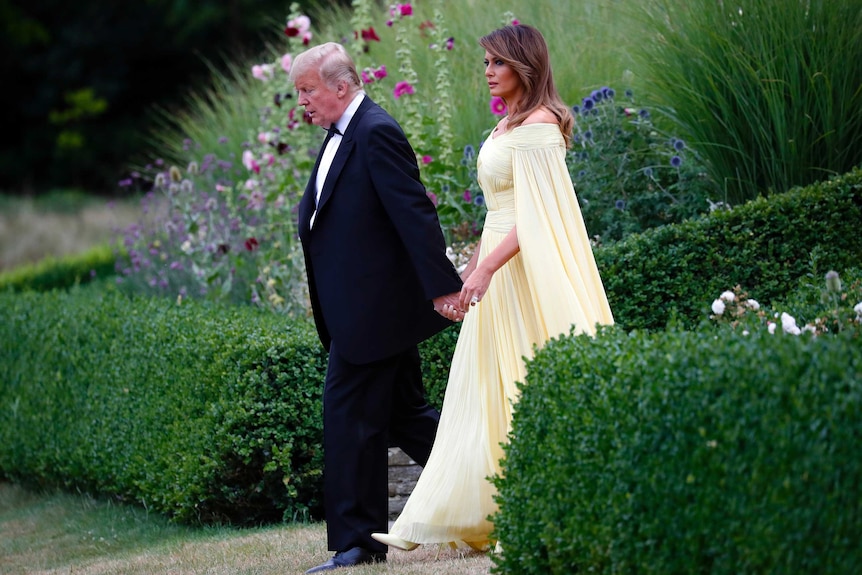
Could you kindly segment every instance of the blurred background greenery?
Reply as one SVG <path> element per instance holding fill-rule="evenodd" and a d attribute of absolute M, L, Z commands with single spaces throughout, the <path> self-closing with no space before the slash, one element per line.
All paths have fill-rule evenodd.
<path fill-rule="evenodd" d="M 131 159 L 141 152 L 158 107 L 171 111 L 183 107 L 183 96 L 191 87 L 207 83 L 213 70 L 225 70 L 228 63 L 255 56 L 278 35 L 288 6 L 276 0 L 143 0 L 132 2 L 93 0 L 66 2 L 58 0 L 0 0 L 0 67 L 5 88 L 0 93 L 0 116 L 4 132 L 0 152 L 0 192 L 36 195 L 52 188 L 78 188 L 94 193 L 116 193 L 116 183 Z M 312 2 L 308 4 L 338 5 L 336 1 Z"/>

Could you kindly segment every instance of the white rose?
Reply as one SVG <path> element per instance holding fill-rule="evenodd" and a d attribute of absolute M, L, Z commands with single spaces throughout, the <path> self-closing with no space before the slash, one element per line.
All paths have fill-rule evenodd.
<path fill-rule="evenodd" d="M 862 301 L 854 306 L 854 310 L 858 316 L 862 316 Z"/>
<path fill-rule="evenodd" d="M 754 310 L 758 310 L 760 309 L 760 305 L 756 300 L 752 299 L 747 299 L 746 303 L 750 309 Z"/>
<path fill-rule="evenodd" d="M 712 302 L 711 308 L 714 314 L 718 316 L 722 315 L 725 310 L 725 303 L 721 299 L 717 299 Z"/>
<path fill-rule="evenodd" d="M 801 332 L 800 328 L 796 325 L 796 321 L 794 317 L 789 315 L 784 311 L 781 316 L 782 329 L 787 333 L 793 335 L 799 335 Z"/>
<path fill-rule="evenodd" d="M 720 296 L 720 300 L 721 299 L 727 302 L 731 302 L 735 301 L 735 295 L 732 291 L 728 291 L 723 292 Z"/>
<path fill-rule="evenodd" d="M 776 329 L 776 326 L 777 324 L 773 322 L 768 322 L 767 327 L 768 325 L 768 330 L 770 334 L 774 334 Z"/>

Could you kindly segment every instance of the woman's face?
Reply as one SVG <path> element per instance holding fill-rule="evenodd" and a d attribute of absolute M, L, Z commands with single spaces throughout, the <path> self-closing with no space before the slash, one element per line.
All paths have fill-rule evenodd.
<path fill-rule="evenodd" d="M 515 71 L 507 64 L 497 56 L 486 51 L 484 59 L 485 69 L 485 74 L 491 96 L 498 96 L 507 102 L 510 106 L 519 100 L 523 91 L 523 86 L 519 77 Z"/>

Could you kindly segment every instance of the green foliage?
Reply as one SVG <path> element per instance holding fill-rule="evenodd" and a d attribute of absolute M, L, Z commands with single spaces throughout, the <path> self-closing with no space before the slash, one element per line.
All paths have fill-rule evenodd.
<path fill-rule="evenodd" d="M 426 388 L 426 393 L 429 403 L 438 409 L 442 407 L 443 399 L 448 381 L 448 377 L 455 346 L 460 330 L 460 324 L 455 324 L 425 341 L 419 344 L 419 348 L 422 364 L 423 381 Z"/>
<path fill-rule="evenodd" d="M 787 294 L 807 272 L 824 273 L 829 270 L 811 269 L 812 258 L 839 271 L 857 266 L 862 252 L 862 236 L 857 232 L 862 217 L 862 170 L 855 170 L 844 176 L 765 199 L 761 198 L 730 210 L 718 210 L 698 219 L 654 229 L 595 250 L 596 259 L 616 321 L 627 329 L 662 329 L 674 316 L 687 326 L 696 325 L 707 312 L 707 306 L 718 294 L 737 285 L 761 302 L 768 302 Z"/>
<path fill-rule="evenodd" d="M 17 267 L 0 273 L 0 290 L 22 291 L 27 290 L 45 291 L 57 288 L 61 289 L 85 283 L 97 278 L 103 279 L 114 276 L 116 255 L 110 245 L 98 245 L 82 253 L 58 258 L 48 257 L 38 262 Z"/>
<path fill-rule="evenodd" d="M 834 2 L 747 0 L 729 3 L 706 0 L 656 0 L 646 5 L 643 25 L 657 40 L 644 43 L 636 54 L 651 92 L 706 161 L 713 179 L 726 190 L 728 199 L 736 205 L 759 194 L 776 193 L 846 172 L 862 163 L 862 66 L 862 4 L 857 0 Z"/>
<path fill-rule="evenodd" d="M 513 421 L 513 434 L 501 478 L 496 479 L 501 511 L 493 518 L 505 552 L 495 559 L 494 573 L 526 575 L 544 573 L 850 573 L 862 562 L 859 534 L 862 530 L 862 463 L 857 455 L 862 403 L 862 352 L 857 331 L 828 337 L 795 336 L 758 330 L 748 334 L 704 324 L 694 331 L 671 330 L 657 333 L 606 328 L 595 338 L 568 335 L 546 345 L 531 361 Z"/>
<path fill-rule="evenodd" d="M 187 522 L 252 522 L 310 517 L 319 512 L 322 465 L 320 401 L 326 356 L 312 328 L 306 322 L 293 322 L 246 307 L 222 307 L 186 301 L 179 304 L 166 299 L 129 298 L 116 290 L 79 288 L 68 292 L 0 294 L 0 475 L 26 484 L 51 485 L 116 496 Z"/>
<path fill-rule="evenodd" d="M 703 169 L 696 154 L 688 148 L 683 140 L 664 133 L 652 122 L 649 109 L 636 107 L 633 90 L 627 89 L 623 94 L 606 85 L 583 98 L 581 104 L 573 106 L 576 122 L 572 148 L 569 153 L 568 166 L 577 192 L 586 226 L 591 236 L 605 243 L 658 226 L 679 222 L 707 211 L 711 196 L 716 197 L 717 191 L 712 183 L 704 177 Z"/>

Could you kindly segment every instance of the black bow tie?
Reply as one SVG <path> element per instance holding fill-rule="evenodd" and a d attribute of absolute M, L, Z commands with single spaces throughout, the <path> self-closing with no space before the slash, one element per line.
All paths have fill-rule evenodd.
<path fill-rule="evenodd" d="M 333 122 L 327 130 L 328 134 L 330 137 L 337 134 L 338 135 L 343 135 L 341 131 L 337 128 L 335 124 Z"/>

